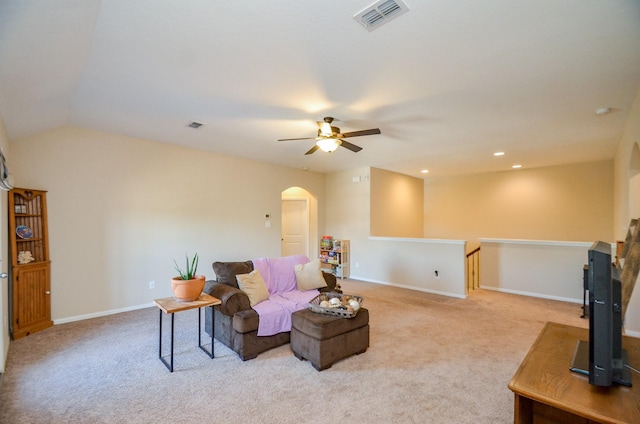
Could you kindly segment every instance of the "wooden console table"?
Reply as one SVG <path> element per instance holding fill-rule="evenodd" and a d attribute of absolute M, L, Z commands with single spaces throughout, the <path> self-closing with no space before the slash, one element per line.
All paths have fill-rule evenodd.
<path fill-rule="evenodd" d="M 576 344 L 579 340 L 588 340 L 589 336 L 587 329 L 553 323 L 547 323 L 514 376 L 508 386 L 515 394 L 514 412 L 514 423 L 636 423 L 640 423 L 640 375 L 632 372 L 633 387 L 615 385 L 611 387 L 598 387 L 588 384 L 588 376 L 571 372 L 569 369 Z M 629 364 L 636 368 L 640 366 L 640 339 L 623 336 L 623 347 L 629 352 Z"/>

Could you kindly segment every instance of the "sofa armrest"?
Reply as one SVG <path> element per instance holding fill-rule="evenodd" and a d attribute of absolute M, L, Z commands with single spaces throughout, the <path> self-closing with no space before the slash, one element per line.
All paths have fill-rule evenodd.
<path fill-rule="evenodd" d="M 258 330 L 259 322 L 259 316 L 257 312 L 253 309 L 246 310 L 240 311 L 233 316 L 232 325 L 233 329 L 238 333 L 242 334 Z"/>
<path fill-rule="evenodd" d="M 242 290 L 216 281 L 210 280 L 205 283 L 204 292 L 221 300 L 222 303 L 219 306 L 219 310 L 225 315 L 232 317 L 238 312 L 251 309 L 249 298 Z"/>

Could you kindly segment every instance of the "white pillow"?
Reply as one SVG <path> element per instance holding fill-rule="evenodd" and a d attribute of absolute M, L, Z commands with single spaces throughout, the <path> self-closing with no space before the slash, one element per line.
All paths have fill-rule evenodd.
<path fill-rule="evenodd" d="M 265 282 L 258 269 L 256 269 L 247 274 L 240 274 L 236 275 L 239 288 L 246 293 L 249 298 L 252 307 L 269 298 L 269 293 Z"/>
<path fill-rule="evenodd" d="M 316 259 L 307 263 L 294 265 L 294 269 L 298 290 L 304 291 L 326 287 L 328 286 L 322 275 L 320 259 Z"/>

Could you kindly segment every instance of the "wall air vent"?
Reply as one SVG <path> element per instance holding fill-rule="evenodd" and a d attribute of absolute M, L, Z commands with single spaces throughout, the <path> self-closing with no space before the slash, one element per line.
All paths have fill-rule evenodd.
<path fill-rule="evenodd" d="M 365 28 L 370 31 L 375 29 L 406 12 L 409 10 L 406 4 L 401 0 L 380 0 L 354 15 L 354 19 L 360 23 Z"/>
<path fill-rule="evenodd" d="M 204 125 L 204 124 L 197 122 L 194 121 L 188 124 L 188 126 L 189 128 L 198 129 L 202 126 Z"/>

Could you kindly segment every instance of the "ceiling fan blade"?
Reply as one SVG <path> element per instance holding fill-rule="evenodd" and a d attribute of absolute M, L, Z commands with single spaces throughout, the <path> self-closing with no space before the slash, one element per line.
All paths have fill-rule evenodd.
<path fill-rule="evenodd" d="M 319 148 L 318 145 L 315 145 L 305 153 L 305 155 L 309 155 L 314 153 Z"/>
<path fill-rule="evenodd" d="M 341 146 L 344 147 L 353 152 L 358 152 L 363 149 L 361 147 L 351 143 L 344 140 L 341 140 Z"/>
<path fill-rule="evenodd" d="M 276 141 L 289 141 L 306 140 L 315 139 L 315 137 L 308 137 L 304 138 L 295 138 L 279 139 Z"/>
<path fill-rule="evenodd" d="M 357 131 L 340 134 L 337 134 L 337 138 L 344 138 L 360 136 L 365 136 L 370 135 L 381 134 L 381 133 L 380 129 L 376 128 L 372 129 Z"/>

